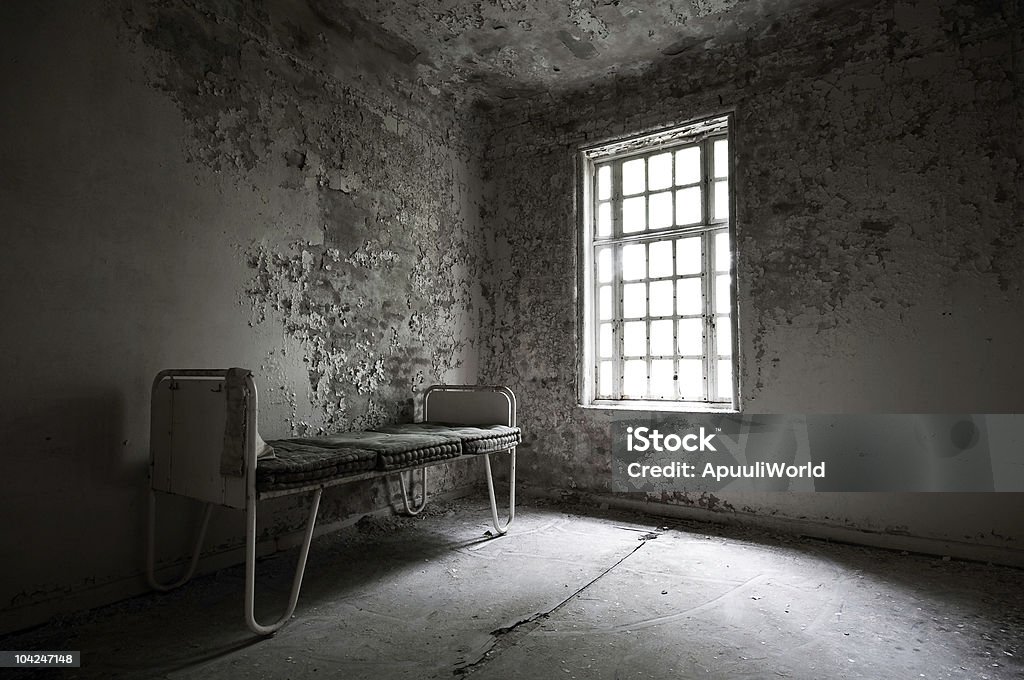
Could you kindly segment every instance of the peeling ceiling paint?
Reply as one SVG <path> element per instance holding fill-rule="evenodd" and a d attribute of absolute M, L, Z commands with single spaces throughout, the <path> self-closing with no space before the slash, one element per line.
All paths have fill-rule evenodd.
<path fill-rule="evenodd" d="M 664 60 L 772 31 L 777 21 L 805 6 L 816 14 L 825 14 L 851 0 L 635 0 L 417 0 L 306 0 L 314 12 L 326 25 L 363 35 L 416 68 L 424 83 L 472 98 L 505 99 L 577 88 L 612 76 L 639 73 Z"/>

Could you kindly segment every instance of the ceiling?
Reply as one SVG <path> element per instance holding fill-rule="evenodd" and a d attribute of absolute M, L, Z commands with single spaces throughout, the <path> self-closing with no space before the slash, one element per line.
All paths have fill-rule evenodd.
<path fill-rule="evenodd" d="M 577 87 L 613 75 L 641 71 L 660 61 L 771 30 L 778 17 L 791 13 L 797 5 L 835 5 L 835 0 L 338 0 L 306 0 L 315 13 L 333 25 L 362 26 L 359 32 L 414 67 L 427 85 L 490 98 L 509 98 Z"/>

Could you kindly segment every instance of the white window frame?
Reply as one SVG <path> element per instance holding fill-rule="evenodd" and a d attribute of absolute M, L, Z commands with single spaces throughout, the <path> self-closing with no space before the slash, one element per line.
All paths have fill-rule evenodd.
<path fill-rule="evenodd" d="M 580 147 L 578 157 L 579 270 L 581 349 L 578 368 L 580 404 L 585 407 L 685 411 L 716 411 L 735 412 L 740 411 L 739 330 L 736 288 L 735 171 L 732 114 L 726 113 L 656 132 Z M 627 320 L 623 318 L 622 301 L 623 274 L 621 251 L 626 244 L 653 242 L 701 234 L 703 247 L 701 272 L 703 309 L 700 315 L 703 327 L 702 366 L 703 393 L 699 399 L 659 398 L 648 393 L 642 397 L 623 395 L 623 331 Z M 621 166 L 623 162 L 695 145 L 701 148 L 701 176 L 698 184 L 702 190 L 700 223 L 625 234 L 622 228 Z M 611 248 L 614 274 L 612 281 L 613 380 L 614 390 L 612 396 L 598 395 L 598 329 L 607 319 L 599 321 L 597 291 L 604 284 L 597 281 L 597 252 L 603 248 Z M 714 311 L 714 233 L 727 232 L 730 247 L 729 260 L 728 322 L 731 326 L 729 355 L 716 346 L 715 327 L 721 315 Z M 728 140 L 728 217 L 716 220 L 712 210 L 715 175 L 712 165 L 712 144 L 717 139 Z M 612 234 L 602 237 L 597 235 L 597 171 L 605 165 L 612 167 Z M 717 389 L 715 362 L 724 356 L 731 362 L 731 386 L 723 399 Z M 680 356 L 676 333 L 680 317 L 673 297 L 672 314 L 654 319 L 673 319 L 673 380 L 677 380 Z M 676 282 L 680 276 L 675 266 L 676 248 L 672 247 L 673 271 L 669 279 Z M 677 185 L 674 176 L 670 186 L 674 217 Z M 650 334 L 648 329 L 647 378 L 651 378 Z M 643 195 L 655 193 L 646 186 Z M 649 323 L 652 318 L 648 313 L 642 320 Z"/>

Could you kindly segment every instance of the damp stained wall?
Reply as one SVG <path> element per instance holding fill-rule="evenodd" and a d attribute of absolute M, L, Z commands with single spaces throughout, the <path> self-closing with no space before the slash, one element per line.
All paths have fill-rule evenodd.
<path fill-rule="evenodd" d="M 0 218 L 4 380 L 0 386 L 3 477 L 0 514 L 0 630 L 30 625 L 51 613 L 73 610 L 143 591 L 150 382 L 161 368 L 243 366 L 254 370 L 261 395 L 261 433 L 265 438 L 368 426 L 411 416 L 415 391 L 436 381 L 476 382 L 483 251 L 479 221 L 479 136 L 446 96 L 415 83 L 409 49 L 365 24 L 341 23 L 318 14 L 315 3 L 157 2 L 46 3 L 6 2 L 0 6 L 0 149 Z M 389 492 L 382 484 L 364 483 L 326 493 L 320 524 L 388 506 Z M 183 560 L 198 515 L 185 503 L 165 503 L 162 564 Z M 206 551 L 213 556 L 239 546 L 244 534 L 241 513 L 222 509 L 215 517 Z M 264 537 L 302 526 L 304 499 L 272 501 Z M 439 491 L 457 491 L 479 481 L 476 471 L 458 464 L 431 476 Z"/>
<path fill-rule="evenodd" d="M 610 413 L 577 406 L 577 247 L 574 151 L 578 145 L 655 129 L 733 109 L 742 410 L 749 413 L 995 413 L 1024 411 L 1024 211 L 1024 127 L 1022 13 L 1017 2 L 849 2 L 801 9 L 742 39 L 695 44 L 643 76 L 612 79 L 545 99 L 509 102 L 488 111 L 496 123 L 487 152 L 486 228 L 495 281 L 488 286 L 488 323 L 496 330 L 480 361 L 485 380 L 510 384 L 519 396 L 520 421 L 528 441 L 520 448 L 520 480 L 539 489 L 610 493 Z M 664 502 L 730 514 L 774 516 L 863 530 L 1024 549 L 1024 497 L 1020 494 L 733 494 L 649 498 L 653 512 Z"/>
<path fill-rule="evenodd" d="M 495 81 L 497 97 L 471 109 L 441 84 L 488 85 L 439 60 L 441 80 L 422 82 L 424 54 L 395 32 L 385 32 L 335 1 L 50 3 L 0 2 L 0 150 L 2 352 L 6 378 L 0 390 L 4 480 L 0 503 L 0 630 L 27 625 L 49 614 L 104 603 L 141 590 L 150 380 L 168 366 L 249 366 L 258 374 L 265 437 L 361 426 L 409 414 L 414 389 L 434 380 L 510 382 L 519 395 L 528 441 L 519 471 L 536 488 L 605 491 L 608 478 L 608 414 L 575 407 L 575 241 L 572 148 L 576 142 L 635 132 L 735 107 L 739 152 L 739 247 L 744 403 L 748 411 L 1020 411 L 1021 193 L 1021 24 L 1014 2 L 797 3 L 759 31 L 716 32 L 717 12 L 702 12 L 688 38 L 649 53 L 669 56 L 641 77 L 628 68 L 583 90 L 538 95 L 536 85 L 562 82 L 554 75 L 519 91 L 514 78 Z M 1021 542 L 1018 496 L 771 496 L 669 499 L 727 512 L 770 514 L 1011 547 Z M 324 495 L 324 522 L 386 506 L 387 490 L 369 483 Z M 169 503 L 165 562 L 183 559 L 196 512 Z M 228 557 L 241 540 L 241 516 L 225 510 L 212 526 L 208 555 Z M 586 78 L 586 58 L 571 29 L 547 46 L 577 81 Z M 301 525 L 302 501 L 280 500 L 266 536 Z M 458 490 L 479 477 L 459 466 L 433 479 L 440 489 Z M 627 7 L 604 8 L 602 17 L 652 23 Z M 507 54 L 483 45 L 502 65 Z"/>

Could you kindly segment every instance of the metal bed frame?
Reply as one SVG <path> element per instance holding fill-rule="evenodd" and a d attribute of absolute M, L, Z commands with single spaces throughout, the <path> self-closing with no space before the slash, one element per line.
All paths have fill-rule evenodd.
<path fill-rule="evenodd" d="M 186 584 L 195 573 L 214 507 L 219 505 L 244 510 L 246 519 L 244 615 L 247 627 L 258 635 L 270 635 L 285 625 L 294 612 L 301 587 L 323 489 L 360 480 L 399 477 L 404 514 L 417 516 L 427 505 L 426 468 L 467 457 L 483 456 L 493 525 L 497 536 L 506 534 L 515 517 L 516 447 L 510 447 L 509 512 L 503 524 L 499 519 L 489 453 L 465 455 L 386 471 L 373 471 L 321 480 L 300 487 L 263 492 L 256 490 L 258 411 L 257 389 L 251 372 L 245 372 L 244 466 L 240 477 L 223 473 L 220 468 L 226 414 L 224 385 L 229 369 L 173 369 L 159 372 L 152 385 L 149 500 L 148 507 L 146 573 L 150 587 L 166 592 Z M 269 624 L 260 624 L 255 617 L 255 580 L 257 511 L 260 500 L 309 492 L 313 494 L 296 569 L 284 615 Z M 423 420 L 471 425 L 493 424 L 516 425 L 516 398 L 511 390 L 505 386 L 433 385 L 423 392 Z M 205 508 L 188 566 L 181 578 L 165 583 L 156 580 L 156 539 L 157 491 L 205 502 Z M 421 498 L 418 502 L 410 495 L 405 477 L 408 473 L 410 487 L 416 470 L 420 471 Z"/>

